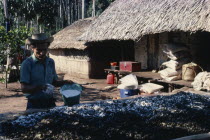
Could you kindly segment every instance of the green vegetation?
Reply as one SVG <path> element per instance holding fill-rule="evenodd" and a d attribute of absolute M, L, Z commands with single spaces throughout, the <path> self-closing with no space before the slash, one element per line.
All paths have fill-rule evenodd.
<path fill-rule="evenodd" d="M 6 53 L 9 46 L 9 55 L 10 57 L 14 57 L 14 56 L 19 54 L 20 56 L 23 52 L 22 49 L 20 47 L 25 44 L 25 39 L 29 36 L 32 31 L 23 26 L 11 30 L 7 33 L 6 34 L 6 29 L 2 26 L 0 26 L 0 64 L 4 63 L 5 60 L 6 62 L 7 53 Z"/>
<path fill-rule="evenodd" d="M 0 1 L 0 64 L 4 63 L 5 59 L 6 59 L 8 47 L 10 48 L 10 57 L 21 53 L 20 46 L 24 45 L 25 39 L 33 32 L 44 32 L 50 35 L 52 35 L 77 20 L 82 18 L 82 0 L 7 0 L 8 4 L 8 9 L 9 19 L 6 19 L 9 21 L 11 30 L 6 34 L 5 23 L 4 12 L 3 1 Z M 96 16 L 100 15 L 109 5 L 109 4 L 115 0 L 95 0 L 95 10 Z M 93 9 L 93 0 L 85 0 L 85 4 L 86 10 L 85 17 L 91 17 Z"/>
<path fill-rule="evenodd" d="M 5 78 L 1 77 L 0 78 L 0 83 L 5 83 Z"/>
<path fill-rule="evenodd" d="M 9 21 L 11 26 L 15 28 L 19 28 L 21 26 L 25 26 L 28 28 L 34 28 L 35 33 L 36 32 L 45 32 L 52 35 L 77 20 L 82 18 L 82 0 L 6 0 L 8 1 L 8 5 Z M 96 16 L 100 15 L 109 5 L 110 3 L 114 1 L 115 0 L 95 0 L 95 10 Z M 91 17 L 92 15 L 93 8 L 92 7 L 93 0 L 85 0 L 85 4 L 86 10 L 85 17 Z M 3 4 L 3 1 L 0 1 L 0 25 L 4 26 L 5 24 Z"/>

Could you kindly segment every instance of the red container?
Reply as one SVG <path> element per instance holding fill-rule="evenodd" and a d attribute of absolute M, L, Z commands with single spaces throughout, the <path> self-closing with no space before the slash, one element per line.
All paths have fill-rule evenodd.
<path fill-rule="evenodd" d="M 114 84 L 115 77 L 114 74 L 110 73 L 107 75 L 107 84 Z"/>
<path fill-rule="evenodd" d="M 137 72 L 141 70 L 141 63 L 140 62 L 126 61 L 121 61 L 120 64 L 120 70 L 125 71 L 133 72 Z"/>

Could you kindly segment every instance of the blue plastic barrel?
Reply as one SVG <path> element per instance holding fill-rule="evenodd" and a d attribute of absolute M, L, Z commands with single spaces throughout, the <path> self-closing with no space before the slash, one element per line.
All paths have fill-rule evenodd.
<path fill-rule="evenodd" d="M 139 91 L 138 89 L 120 89 L 120 97 L 123 98 L 135 95 L 138 95 Z"/>

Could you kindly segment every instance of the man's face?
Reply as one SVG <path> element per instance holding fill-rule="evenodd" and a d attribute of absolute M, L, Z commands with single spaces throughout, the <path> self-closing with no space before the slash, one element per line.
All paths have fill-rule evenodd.
<path fill-rule="evenodd" d="M 36 44 L 32 45 L 32 49 L 36 58 L 39 60 L 43 60 L 47 57 L 46 56 L 48 50 L 49 44 L 47 43 L 44 43 L 40 44 Z"/>

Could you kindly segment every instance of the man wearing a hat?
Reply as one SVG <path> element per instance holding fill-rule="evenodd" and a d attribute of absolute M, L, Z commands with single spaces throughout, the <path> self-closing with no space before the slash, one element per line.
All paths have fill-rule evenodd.
<path fill-rule="evenodd" d="M 26 96 L 28 98 L 27 109 L 36 108 L 47 108 L 54 107 L 55 105 L 55 100 L 53 97 L 53 93 L 48 93 L 50 92 L 48 91 L 53 92 L 53 88 L 52 84 L 61 86 L 65 83 L 69 83 L 72 81 L 57 81 L 58 78 L 55 69 L 55 65 L 54 60 L 48 57 L 47 56 L 48 47 L 53 40 L 53 37 L 47 37 L 45 33 L 41 33 L 37 34 L 34 34 L 26 40 L 26 45 L 30 46 L 33 52 L 33 54 L 24 61 L 23 62 L 21 66 L 20 78 L 21 88 L 23 92 Z M 52 91 L 48 90 L 46 93 L 46 89 L 51 89 Z"/>

